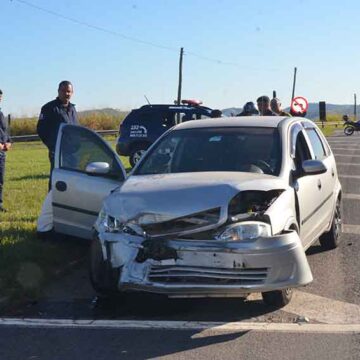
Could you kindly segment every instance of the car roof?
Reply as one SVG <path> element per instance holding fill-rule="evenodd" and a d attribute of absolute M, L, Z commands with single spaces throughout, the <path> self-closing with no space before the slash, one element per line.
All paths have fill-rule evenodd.
<path fill-rule="evenodd" d="M 175 127 L 176 130 L 185 129 L 201 128 L 220 127 L 265 127 L 274 128 L 278 127 L 280 123 L 284 120 L 288 119 L 290 123 L 294 121 L 291 121 L 299 118 L 286 117 L 282 116 L 245 116 L 243 117 L 229 117 L 215 118 L 205 119 L 193 121 L 188 121 L 180 124 Z M 304 118 L 300 118 L 300 119 L 304 120 Z"/>

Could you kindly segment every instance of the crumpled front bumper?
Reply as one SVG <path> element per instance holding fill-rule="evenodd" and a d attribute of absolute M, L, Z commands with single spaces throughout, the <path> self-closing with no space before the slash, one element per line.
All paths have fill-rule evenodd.
<path fill-rule="evenodd" d="M 136 290 L 164 294 L 171 296 L 239 296 L 253 292 L 262 292 L 306 285 L 312 281 L 312 274 L 300 239 L 296 231 L 290 231 L 280 235 L 248 241 L 242 241 L 222 242 L 214 240 L 205 240 L 158 239 L 144 242 L 142 237 L 119 233 L 103 233 L 97 234 L 103 246 L 103 255 L 113 268 L 121 268 L 118 284 L 119 291 Z"/>

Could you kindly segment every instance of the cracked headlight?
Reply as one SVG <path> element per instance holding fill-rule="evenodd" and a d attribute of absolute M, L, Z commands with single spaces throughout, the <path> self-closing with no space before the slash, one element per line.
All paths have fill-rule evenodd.
<path fill-rule="evenodd" d="M 102 228 L 105 232 L 116 233 L 114 232 L 119 232 L 122 228 L 122 224 L 119 220 L 112 216 L 106 213 L 106 212 L 103 207 L 98 216 L 98 218 L 96 224 L 98 228 Z"/>
<path fill-rule="evenodd" d="M 259 222 L 252 222 L 248 221 L 248 222 L 244 221 L 239 223 L 234 224 L 228 227 L 221 233 L 216 237 L 217 240 L 226 241 L 230 241 L 249 240 L 256 239 L 260 237 L 267 237 L 271 236 L 271 229 L 270 225 L 265 223 Z"/>

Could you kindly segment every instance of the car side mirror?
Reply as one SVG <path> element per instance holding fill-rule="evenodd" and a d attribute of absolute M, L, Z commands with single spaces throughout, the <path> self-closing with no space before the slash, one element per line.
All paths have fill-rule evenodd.
<path fill-rule="evenodd" d="M 316 175 L 325 173 L 328 170 L 322 160 L 305 160 L 304 162 L 303 160 L 302 166 L 303 174 L 306 175 Z"/>
<path fill-rule="evenodd" d="M 86 167 L 85 172 L 90 175 L 102 175 L 109 174 L 110 170 L 110 165 L 106 162 L 90 162 Z"/>

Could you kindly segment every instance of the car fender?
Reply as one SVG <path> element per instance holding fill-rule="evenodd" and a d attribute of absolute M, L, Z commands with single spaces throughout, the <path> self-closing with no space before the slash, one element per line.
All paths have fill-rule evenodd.
<path fill-rule="evenodd" d="M 280 233 L 284 230 L 288 230 L 293 225 L 297 226 L 295 205 L 294 192 L 290 187 L 284 191 L 274 202 L 267 210 L 265 214 L 269 216 L 271 221 L 272 231 L 274 235 Z"/>

